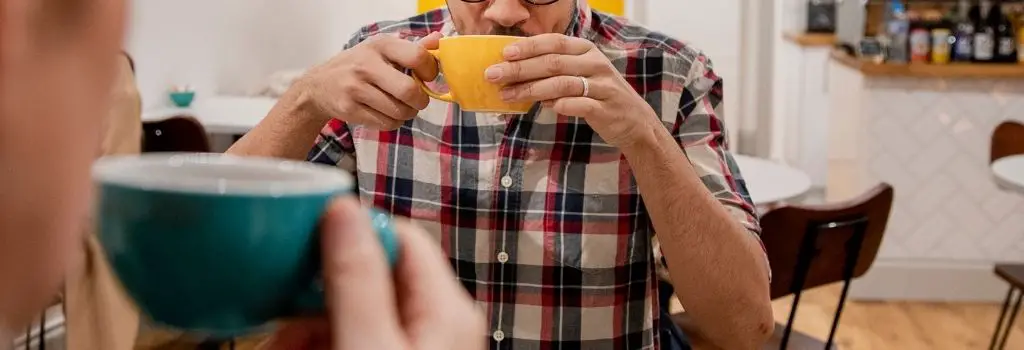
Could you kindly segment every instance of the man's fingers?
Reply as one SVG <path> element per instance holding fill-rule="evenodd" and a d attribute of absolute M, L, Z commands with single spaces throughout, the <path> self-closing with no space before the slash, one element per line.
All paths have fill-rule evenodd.
<path fill-rule="evenodd" d="M 488 68 L 485 72 L 485 77 L 492 82 L 500 84 L 506 84 L 524 82 L 561 75 L 576 76 L 588 76 L 600 70 L 602 62 L 592 60 L 585 56 L 579 56 L 556 54 L 547 54 L 523 60 L 498 63 Z"/>
<path fill-rule="evenodd" d="M 565 97 L 581 97 L 584 91 L 584 86 L 581 78 L 574 76 L 558 76 L 535 81 L 507 86 L 501 90 L 501 96 L 504 101 L 509 102 L 535 102 L 559 99 Z M 589 85 L 588 98 L 595 98 L 595 88 L 593 80 L 588 80 Z"/>
<path fill-rule="evenodd" d="M 418 111 L 426 108 L 429 103 L 429 97 L 412 78 L 397 70 L 391 69 L 382 69 L 372 77 L 372 83 L 378 87 L 383 91 L 412 109 L 405 111 L 405 113 L 409 113 L 405 119 L 396 117 L 396 119 L 405 120 L 410 119 L 416 115 Z"/>
<path fill-rule="evenodd" d="M 364 104 L 361 104 L 359 110 L 360 116 L 354 119 L 363 121 L 361 125 L 377 130 L 388 131 L 395 130 L 401 127 L 406 122 L 399 120 L 397 120 L 383 114 Z"/>
<path fill-rule="evenodd" d="M 601 108 L 601 102 L 590 98 L 576 97 L 567 97 L 543 102 L 544 107 L 552 108 L 557 114 L 585 117 L 594 116 Z"/>
<path fill-rule="evenodd" d="M 438 75 L 438 66 L 434 56 L 429 53 L 426 48 L 417 43 L 412 42 L 402 39 L 388 36 L 377 40 L 374 44 L 385 59 L 404 68 L 411 69 L 421 80 L 428 81 L 432 80 Z"/>
<path fill-rule="evenodd" d="M 418 349 L 449 349 L 465 341 L 480 341 L 479 349 L 484 347 L 484 323 L 481 311 L 477 309 L 466 291 L 459 285 L 448 261 L 441 251 L 436 240 L 430 239 L 423 230 L 411 224 L 403 223 L 396 223 L 403 249 L 401 251 L 396 273 L 396 281 L 397 292 L 400 297 L 402 319 L 406 324 L 411 344 Z"/>
<path fill-rule="evenodd" d="M 368 106 L 372 109 L 382 114 L 390 119 L 404 121 L 414 118 L 419 111 L 409 105 L 388 93 L 373 85 L 366 85 L 353 92 L 355 100 Z M 410 78 L 403 76 L 403 78 L 410 80 Z"/>
<path fill-rule="evenodd" d="M 391 271 L 377 234 L 372 227 L 367 211 L 359 206 L 356 198 L 345 198 L 332 203 L 322 223 L 322 243 L 323 271 L 328 312 L 335 348 L 346 349 L 400 349 L 402 335 L 395 302 Z"/>
<path fill-rule="evenodd" d="M 503 54 L 504 58 L 510 61 L 526 59 L 548 54 L 581 55 L 591 50 L 594 46 L 592 43 L 584 39 L 572 37 L 561 34 L 550 33 L 529 37 L 511 44 L 504 49 Z"/>

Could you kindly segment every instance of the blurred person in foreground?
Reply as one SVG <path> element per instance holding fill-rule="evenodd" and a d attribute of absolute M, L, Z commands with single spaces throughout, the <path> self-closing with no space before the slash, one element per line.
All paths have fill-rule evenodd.
<path fill-rule="evenodd" d="M 102 153 L 117 153 L 118 142 L 104 142 L 105 130 L 117 130 L 106 121 L 115 94 L 109 93 L 126 61 L 120 54 L 127 5 L 121 0 L 0 0 L 0 175 L 0 287 L 0 348 L 8 347 L 16 331 L 20 331 L 52 300 L 65 276 L 80 261 L 83 226 L 87 221 L 91 197 L 90 164 Z M 313 340 L 318 348 L 349 349 L 475 349 L 481 347 L 482 324 L 471 302 L 458 287 L 437 248 L 421 242 L 427 239 L 419 229 L 402 223 L 398 227 L 403 249 L 394 275 L 402 278 L 394 282 L 376 237 L 355 199 L 346 199 L 333 204 L 325 218 L 322 232 L 328 314 L 322 321 L 299 321 L 281 331 L 283 335 L 301 328 L 305 337 L 278 336 L 276 345 L 283 349 L 299 349 Z"/>
<path fill-rule="evenodd" d="M 769 296 L 770 272 L 760 239 L 758 218 L 726 140 L 723 122 L 723 84 L 706 55 L 680 41 L 590 8 L 585 0 L 447 0 L 446 7 L 402 20 L 373 23 L 359 30 L 341 53 L 297 80 L 265 119 L 230 149 L 229 153 L 304 159 L 354 171 L 363 201 L 414 221 L 429 231 L 444 250 L 461 283 L 487 312 L 489 326 L 485 334 L 492 349 L 580 348 L 589 349 L 680 349 L 689 346 L 667 317 L 667 303 L 673 285 L 681 303 L 696 325 L 688 335 L 703 346 L 731 349 L 758 349 L 774 329 Z M 528 37 L 504 49 L 504 62 L 488 68 L 481 78 L 503 86 L 502 96 L 506 102 L 535 102 L 535 108 L 525 116 L 464 112 L 456 104 L 430 102 L 408 73 L 429 81 L 438 76 L 437 63 L 426 50 L 437 48 L 441 37 L 474 34 L 514 35 Z"/>

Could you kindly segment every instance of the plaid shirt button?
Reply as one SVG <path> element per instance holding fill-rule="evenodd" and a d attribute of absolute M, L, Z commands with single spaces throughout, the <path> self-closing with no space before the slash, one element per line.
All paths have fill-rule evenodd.
<path fill-rule="evenodd" d="M 506 175 L 501 178 L 501 185 L 506 188 L 507 188 L 511 187 L 513 183 L 513 179 L 510 176 Z"/>
<path fill-rule="evenodd" d="M 505 333 L 500 330 L 496 330 L 493 334 L 493 338 L 494 340 L 499 342 L 503 340 L 505 335 L 503 334 Z"/>
<path fill-rule="evenodd" d="M 505 252 L 499 252 L 501 253 L 497 254 L 497 260 L 501 263 L 505 263 L 508 261 L 509 257 L 507 253 Z"/>

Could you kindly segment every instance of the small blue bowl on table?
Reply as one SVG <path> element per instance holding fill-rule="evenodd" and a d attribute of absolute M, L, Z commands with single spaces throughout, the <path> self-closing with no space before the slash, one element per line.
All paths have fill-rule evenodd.
<path fill-rule="evenodd" d="M 182 108 L 189 107 L 192 103 L 195 97 L 195 92 L 189 91 L 184 92 L 172 92 L 169 94 L 170 98 L 175 105 Z"/>

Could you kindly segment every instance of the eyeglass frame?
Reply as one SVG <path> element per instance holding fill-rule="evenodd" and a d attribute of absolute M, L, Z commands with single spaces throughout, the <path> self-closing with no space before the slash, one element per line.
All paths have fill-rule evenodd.
<path fill-rule="evenodd" d="M 555 3 L 560 0 L 520 0 L 529 4 L 539 6 L 550 5 Z M 481 3 L 489 0 L 461 0 L 462 2 L 469 3 Z"/>

